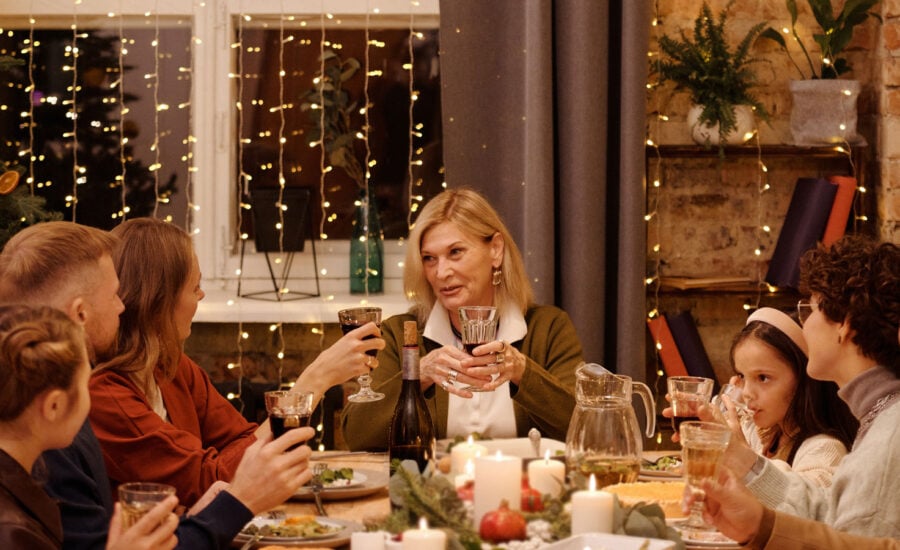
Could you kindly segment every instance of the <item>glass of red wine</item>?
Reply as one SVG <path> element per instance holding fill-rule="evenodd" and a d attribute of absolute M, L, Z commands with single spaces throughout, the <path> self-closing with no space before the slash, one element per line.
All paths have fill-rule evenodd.
<path fill-rule="evenodd" d="M 373 322 L 380 327 L 382 311 L 380 307 L 356 307 L 342 310 L 338 312 L 339 320 L 344 335 L 353 330 L 370 322 Z M 366 373 L 357 377 L 357 381 L 360 387 L 358 391 L 347 398 L 352 402 L 371 402 L 383 399 L 385 397 L 383 393 L 376 392 L 371 389 L 371 383 L 372 379 L 370 374 Z M 370 350 L 365 353 L 373 357 L 377 356 L 377 350 Z M 373 336 L 369 336 L 363 339 L 375 338 Z"/>
<path fill-rule="evenodd" d="M 708 404 L 712 395 L 714 381 L 709 378 L 690 376 L 674 376 L 667 379 L 667 388 L 673 412 L 672 422 L 674 431 L 678 434 L 682 421 L 699 421 L 698 411 L 700 406 Z"/>
<path fill-rule="evenodd" d="M 463 345 L 467 353 L 472 355 L 475 348 L 495 340 L 498 321 L 495 306 L 464 306 L 459 308 L 458 312 L 460 323 L 460 332 Z M 463 390 L 478 392 L 486 390 L 479 386 L 466 386 Z"/>
<path fill-rule="evenodd" d="M 313 392 L 276 390 L 265 392 L 264 397 L 273 437 L 277 438 L 292 429 L 309 426 L 313 407 Z"/>

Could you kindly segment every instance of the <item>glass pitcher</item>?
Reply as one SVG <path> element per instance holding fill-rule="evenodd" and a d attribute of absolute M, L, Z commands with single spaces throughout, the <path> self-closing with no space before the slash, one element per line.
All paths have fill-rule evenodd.
<path fill-rule="evenodd" d="M 572 481 L 577 487 L 584 487 L 591 475 L 595 476 L 598 488 L 617 483 L 634 482 L 638 477 L 642 452 L 642 436 L 632 404 L 632 395 L 634 391 L 643 398 L 647 419 L 646 436 L 651 437 L 655 432 L 655 402 L 649 388 L 643 383 L 634 381 L 628 376 L 612 374 L 600 365 L 584 364 L 576 372 L 576 405 L 569 426 L 566 439 L 566 465 Z"/>

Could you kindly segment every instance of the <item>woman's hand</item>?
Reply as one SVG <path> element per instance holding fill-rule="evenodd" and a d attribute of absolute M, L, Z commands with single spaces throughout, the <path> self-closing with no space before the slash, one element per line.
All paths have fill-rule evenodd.
<path fill-rule="evenodd" d="M 384 349 L 386 343 L 381 337 L 381 331 L 375 323 L 370 322 L 346 334 L 331 346 L 322 352 L 301 374 L 296 381 L 295 386 L 306 391 L 314 392 L 314 404 L 318 402 L 328 389 L 366 373 L 378 366 L 378 360 L 365 352 Z"/>
<path fill-rule="evenodd" d="M 174 533 L 179 521 L 177 516 L 172 512 L 179 502 L 176 496 L 169 496 L 154 507 L 132 526 L 126 529 L 122 525 L 122 510 L 121 503 L 115 503 L 114 510 L 110 525 L 106 548 L 110 550 L 170 550 L 176 546 L 177 539 Z"/>
<path fill-rule="evenodd" d="M 444 346 L 430 352 L 419 360 L 420 378 L 423 390 L 435 384 L 450 393 L 467 398 L 471 398 L 473 393 L 462 388 L 469 386 L 484 386 L 492 380 L 490 375 L 479 374 L 479 369 L 466 364 L 467 361 L 476 359 L 453 346 Z M 475 349 L 476 354 L 479 349 L 488 347 L 490 343 Z M 481 363 L 486 361 L 482 358 Z"/>
<path fill-rule="evenodd" d="M 505 341 L 495 341 L 475 349 L 475 355 L 471 359 L 472 365 L 465 365 L 475 373 L 480 374 L 494 375 L 492 381 L 485 386 L 485 391 L 492 391 L 508 381 L 518 385 L 526 369 L 527 357 Z"/>
<path fill-rule="evenodd" d="M 705 499 L 704 518 L 726 536 L 740 542 L 747 542 L 755 536 L 762 522 L 764 506 L 727 468 L 722 468 L 718 482 L 708 481 L 704 482 Z M 693 495 L 688 495 L 685 502 L 688 507 L 693 499 Z"/>

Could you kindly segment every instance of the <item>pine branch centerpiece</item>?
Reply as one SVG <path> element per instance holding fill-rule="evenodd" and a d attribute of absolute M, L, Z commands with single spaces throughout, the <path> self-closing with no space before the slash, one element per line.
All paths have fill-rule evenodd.
<path fill-rule="evenodd" d="M 527 540 L 496 545 L 484 541 L 472 521 L 472 506 L 462 500 L 448 477 L 428 471 L 419 475 L 417 465 L 411 461 L 405 465 L 401 462 L 388 483 L 393 513 L 381 520 L 367 523 L 367 531 L 382 530 L 397 535 L 415 526 L 421 517 L 427 518 L 429 527 L 443 529 L 447 533 L 449 550 L 524 549 L 540 548 L 546 544 L 569 537 L 571 517 L 567 505 L 575 489 L 568 489 L 558 496 L 543 495 L 543 507 L 539 512 L 523 512 L 527 525 Z M 614 510 L 613 533 L 640 537 L 666 539 L 676 542 L 676 550 L 684 550 L 684 544 L 676 529 L 666 525 L 663 510 L 658 504 L 639 503 L 633 506 L 622 506 L 616 497 Z"/>

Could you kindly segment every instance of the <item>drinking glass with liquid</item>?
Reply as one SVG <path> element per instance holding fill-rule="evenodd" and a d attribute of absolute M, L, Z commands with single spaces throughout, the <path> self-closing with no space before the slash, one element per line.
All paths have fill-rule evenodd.
<path fill-rule="evenodd" d="M 127 529 L 135 524 L 147 513 L 160 502 L 164 500 L 169 496 L 176 493 L 175 487 L 167 484 L 148 482 L 130 482 L 118 485 L 118 494 L 122 509 L 122 518 L 123 528 Z"/>
<path fill-rule="evenodd" d="M 698 411 L 700 406 L 708 404 L 712 395 L 714 381 L 710 378 L 690 376 L 677 376 L 667 378 L 667 388 L 673 412 L 672 422 L 674 430 L 677 434 L 683 421 L 699 421 Z"/>
<path fill-rule="evenodd" d="M 309 426 L 313 405 L 313 392 L 278 390 L 265 392 L 264 396 L 273 437 L 277 438 L 291 429 Z"/>
<path fill-rule="evenodd" d="M 498 322 L 496 308 L 492 306 L 463 306 L 458 309 L 460 324 L 460 331 L 462 343 L 466 352 L 471 356 L 477 347 L 495 341 Z M 468 386 L 462 389 L 474 392 L 485 391 L 481 386 Z"/>

